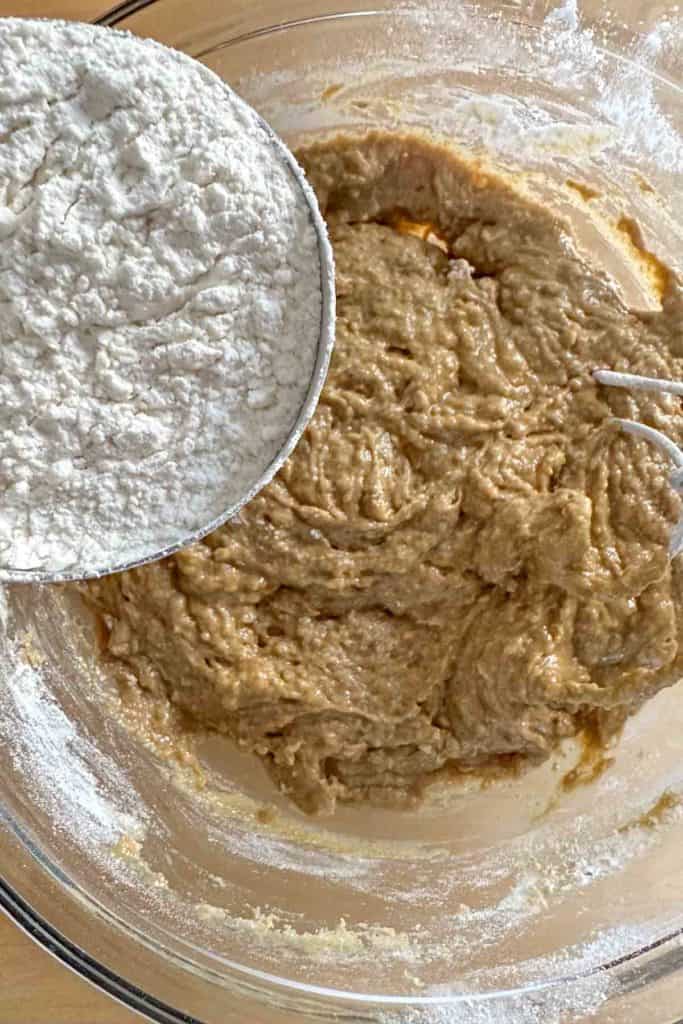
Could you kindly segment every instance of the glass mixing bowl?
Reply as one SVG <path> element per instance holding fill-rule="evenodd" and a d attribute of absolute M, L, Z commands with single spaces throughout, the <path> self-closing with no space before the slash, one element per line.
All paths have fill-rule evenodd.
<path fill-rule="evenodd" d="M 30 934 L 83 976 L 155 1021 L 281 1023 L 297 1020 L 480 1024 L 543 1024 L 582 1020 L 668 1024 L 683 1015 L 683 691 L 680 685 L 662 693 L 633 718 L 606 758 L 578 742 L 567 743 L 549 763 L 522 776 L 484 785 L 474 779 L 432 792 L 427 806 L 413 813 L 343 808 L 324 821 L 307 820 L 275 792 L 260 766 L 217 739 L 199 744 L 211 783 L 200 790 L 192 764 L 173 761 L 138 707 L 117 708 L 131 720 L 125 728 L 113 713 L 118 697 L 97 663 L 97 631 L 69 590 L 48 587 L 12 586 L 0 594 L 0 903 Z M 413 125 L 453 136 L 525 178 L 526 185 L 573 220 L 580 242 L 611 269 L 631 304 L 658 305 L 662 258 L 680 265 L 683 258 L 682 33 L 673 8 L 647 4 L 605 14 L 602 4 L 547 6 L 539 0 L 469 6 L 293 0 L 256 4 L 249 0 L 132 0 L 103 20 L 184 49 L 227 78 L 290 144 L 343 127 Z"/>

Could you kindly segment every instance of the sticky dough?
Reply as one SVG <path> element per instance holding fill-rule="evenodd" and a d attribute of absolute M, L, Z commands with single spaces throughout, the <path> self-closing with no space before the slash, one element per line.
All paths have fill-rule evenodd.
<path fill-rule="evenodd" d="M 219 731 L 262 758 L 278 785 L 305 811 L 329 812 L 338 800 L 412 804 L 429 781 L 447 771 L 546 759 L 559 739 L 591 724 L 607 734 L 646 699 L 681 676 L 681 572 L 666 546 L 680 507 L 668 481 L 670 466 L 650 445 L 613 428 L 612 416 L 631 416 L 683 441 L 682 405 L 677 397 L 616 391 L 596 385 L 590 372 L 599 365 L 646 375 L 683 378 L 683 306 L 680 284 L 671 273 L 661 312 L 629 311 L 609 276 L 581 258 L 565 224 L 540 203 L 441 144 L 417 136 L 375 133 L 317 143 L 299 153 L 329 224 L 337 262 L 337 342 L 327 386 L 306 435 L 275 481 L 231 523 L 172 559 L 86 585 L 86 596 L 109 626 L 107 658 L 121 676 L 183 709 L 191 722 Z"/>

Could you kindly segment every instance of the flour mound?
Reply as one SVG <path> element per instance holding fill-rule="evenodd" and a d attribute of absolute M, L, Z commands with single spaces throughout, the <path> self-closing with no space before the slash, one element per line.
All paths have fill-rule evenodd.
<path fill-rule="evenodd" d="M 0 18 L 0 575 L 5 569 L 96 570 L 148 556 L 220 516 L 258 481 L 287 439 L 309 388 L 320 331 L 321 295 L 318 243 L 309 205 L 284 156 L 255 114 L 210 71 L 183 55 L 128 34 L 82 25 Z"/>

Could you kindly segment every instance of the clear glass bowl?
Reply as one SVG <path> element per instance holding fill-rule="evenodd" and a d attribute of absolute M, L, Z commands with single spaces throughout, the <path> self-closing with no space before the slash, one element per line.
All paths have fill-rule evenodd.
<path fill-rule="evenodd" d="M 292 1020 L 528 1024 L 583 1020 L 667 1024 L 683 1013 L 683 830 L 682 687 L 663 692 L 630 722 L 606 763 L 578 742 L 566 745 L 550 763 L 519 778 L 433 791 L 427 806 L 415 814 L 346 808 L 322 822 L 305 819 L 275 793 L 259 765 L 216 740 L 202 744 L 201 756 L 213 775 L 211 785 L 198 793 L 191 767 L 169 762 L 162 744 L 139 741 L 107 708 L 117 698 L 97 665 L 97 633 L 68 589 L 14 585 L 0 599 L 0 904 L 40 942 L 89 980 L 156 1021 L 283 1023 Z M 615 274 L 632 304 L 657 305 L 657 254 L 682 265 L 683 158 L 680 54 L 682 34 L 673 8 L 630 5 L 605 17 L 600 4 L 548 10 L 542 2 L 444 6 L 345 3 L 158 0 L 123 5 L 103 20 L 195 54 L 237 88 L 290 144 L 344 127 L 413 125 L 457 137 L 475 150 L 484 148 L 573 221 L 582 243 Z"/>

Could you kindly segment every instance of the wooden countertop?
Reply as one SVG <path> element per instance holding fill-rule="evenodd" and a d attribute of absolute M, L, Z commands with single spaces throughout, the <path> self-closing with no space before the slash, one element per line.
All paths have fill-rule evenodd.
<path fill-rule="evenodd" d="M 65 968 L 32 941 L 0 912 L 0 1021 L 4 1024 L 134 1024 L 140 1021 L 140 1017 L 128 1011 Z"/>

